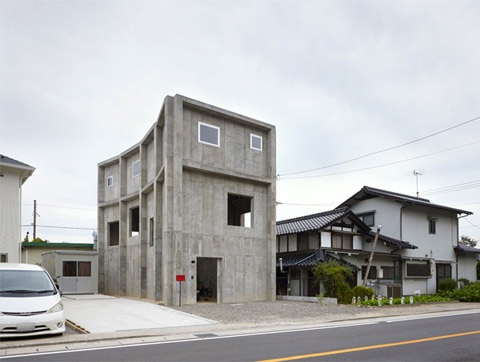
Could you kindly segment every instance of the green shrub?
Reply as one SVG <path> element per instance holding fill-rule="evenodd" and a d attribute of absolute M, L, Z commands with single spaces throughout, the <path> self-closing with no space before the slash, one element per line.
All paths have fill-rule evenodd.
<path fill-rule="evenodd" d="M 459 282 L 463 283 L 463 286 L 466 286 L 470 284 L 470 283 L 469 279 L 465 278 L 461 278 L 460 277 Z"/>
<path fill-rule="evenodd" d="M 352 289 L 353 295 L 353 296 L 362 298 L 361 299 L 361 301 L 364 301 L 365 297 L 366 296 L 369 300 L 374 294 L 374 290 L 371 288 L 369 288 L 361 286 L 356 286 Z"/>
<path fill-rule="evenodd" d="M 338 303 L 347 304 L 351 303 L 353 295 L 352 291 L 346 280 L 349 277 L 353 276 L 353 271 L 350 267 L 343 265 L 336 259 L 331 259 L 327 262 L 320 262 L 314 267 L 313 272 L 317 282 L 321 282 L 325 289 L 325 296 L 337 298 Z"/>
<path fill-rule="evenodd" d="M 450 291 L 450 297 L 460 301 L 463 302 L 480 302 L 480 282 L 476 282 L 459 289 L 455 289 L 457 290 Z"/>
<path fill-rule="evenodd" d="M 454 280 L 450 278 L 447 278 L 440 281 L 439 285 L 438 290 L 445 290 L 449 291 L 453 290 L 457 288 L 457 282 Z"/>

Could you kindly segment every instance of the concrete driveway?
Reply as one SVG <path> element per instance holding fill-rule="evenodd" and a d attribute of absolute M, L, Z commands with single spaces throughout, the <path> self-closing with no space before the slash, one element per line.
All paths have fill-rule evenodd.
<path fill-rule="evenodd" d="M 208 325 L 217 322 L 183 312 L 152 303 L 141 301 L 97 294 L 95 295 L 64 295 L 63 298 L 66 318 L 91 333 L 103 333 L 125 331 L 178 327 Z"/>

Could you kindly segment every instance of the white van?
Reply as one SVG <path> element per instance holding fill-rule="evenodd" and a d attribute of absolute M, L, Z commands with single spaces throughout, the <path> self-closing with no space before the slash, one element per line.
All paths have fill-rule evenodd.
<path fill-rule="evenodd" d="M 0 263 L 0 338 L 34 336 L 48 334 L 63 334 L 65 330 L 65 318 L 63 305 L 60 293 L 49 274 L 40 266 L 27 264 L 7 263 Z"/>

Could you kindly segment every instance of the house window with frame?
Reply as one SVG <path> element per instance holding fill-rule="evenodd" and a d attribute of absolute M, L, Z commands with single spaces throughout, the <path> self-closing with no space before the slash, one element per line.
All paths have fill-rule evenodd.
<path fill-rule="evenodd" d="M 250 148 L 258 151 L 262 151 L 263 147 L 263 140 L 262 136 L 257 135 L 253 134 L 250 134 Z"/>
<path fill-rule="evenodd" d="M 425 262 L 421 263 L 407 263 L 406 267 L 407 273 L 406 277 L 429 277 L 431 276 L 431 272 L 430 263 L 428 262 Z"/>
<path fill-rule="evenodd" d="M 432 235 L 436 234 L 436 219 L 432 218 L 429 218 L 428 221 L 428 226 L 429 234 L 433 234 Z"/>
<path fill-rule="evenodd" d="M 107 187 L 112 187 L 113 185 L 113 176 L 108 176 L 106 182 Z"/>
<path fill-rule="evenodd" d="M 385 279 L 394 280 L 394 267 L 392 266 L 381 266 L 381 268 L 383 271 L 383 278 L 381 279 Z"/>
<path fill-rule="evenodd" d="M 207 123 L 199 122 L 198 125 L 198 142 L 209 145 L 217 147 L 220 147 L 220 129 L 219 127 L 208 124 Z"/>
<path fill-rule="evenodd" d="M 377 279 L 377 271 L 376 266 L 371 265 L 369 271 L 367 279 Z M 364 265 L 362 267 L 362 279 L 364 279 L 367 267 L 368 266 Z"/>
<path fill-rule="evenodd" d="M 119 221 L 114 221 L 116 222 L 112 222 L 108 223 L 107 232 L 108 245 L 111 246 L 118 246 L 119 244 Z"/>
<path fill-rule="evenodd" d="M 374 217 L 375 213 L 373 212 L 368 212 L 370 213 L 359 214 L 358 216 L 360 220 L 362 220 L 365 225 L 370 226 L 374 226 L 375 224 L 375 219 Z"/>
<path fill-rule="evenodd" d="M 135 177 L 139 175 L 140 175 L 140 160 L 139 160 L 132 162 L 132 176 Z"/>
<path fill-rule="evenodd" d="M 351 250 L 353 249 L 353 236 L 351 235 L 334 233 L 332 235 L 332 249 L 336 249 Z"/>
<path fill-rule="evenodd" d="M 8 254 L 6 253 L 0 253 L 0 261 L 1 263 L 5 263 L 8 262 Z"/>

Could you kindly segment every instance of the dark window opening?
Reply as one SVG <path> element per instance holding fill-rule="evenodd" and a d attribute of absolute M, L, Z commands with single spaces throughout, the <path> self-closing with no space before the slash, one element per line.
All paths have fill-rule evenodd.
<path fill-rule="evenodd" d="M 130 209 L 130 236 L 137 236 L 139 232 L 139 207 L 135 207 L 135 208 Z"/>
<path fill-rule="evenodd" d="M 3 253 L 1 254 L 0 255 L 0 262 L 4 263 L 8 262 L 8 254 L 4 253 Z"/>
<path fill-rule="evenodd" d="M 77 269 L 76 271 L 77 266 L 75 261 L 63 261 L 63 277 L 76 277 L 77 275 Z"/>
<path fill-rule="evenodd" d="M 300 251 L 309 250 L 308 243 L 309 238 L 307 233 L 297 234 L 297 250 Z"/>
<path fill-rule="evenodd" d="M 118 222 L 113 222 L 108 224 L 108 240 L 109 246 L 115 246 L 119 245 L 119 222 L 117 221 Z"/>
<path fill-rule="evenodd" d="M 431 274 L 430 263 L 428 262 L 424 262 L 426 263 L 407 263 L 407 277 L 412 277 L 419 276 L 424 277 L 428 276 L 428 278 Z"/>
<path fill-rule="evenodd" d="M 368 278 L 366 279 L 377 279 L 377 275 L 376 266 L 371 266 L 368 274 Z M 362 266 L 362 279 L 364 279 L 367 267 L 368 266 Z"/>
<path fill-rule="evenodd" d="M 436 234 L 436 220 L 431 219 L 427 220 L 429 221 L 429 234 Z"/>
<path fill-rule="evenodd" d="M 381 268 L 383 271 L 383 279 L 387 279 L 394 280 L 395 278 L 394 271 L 394 267 L 392 266 L 381 266 Z"/>
<path fill-rule="evenodd" d="M 248 227 L 252 227 L 252 198 L 238 195 L 228 194 L 228 225 Z"/>
<path fill-rule="evenodd" d="M 152 216 L 149 220 L 149 245 L 152 246 L 154 245 L 154 219 Z"/>

